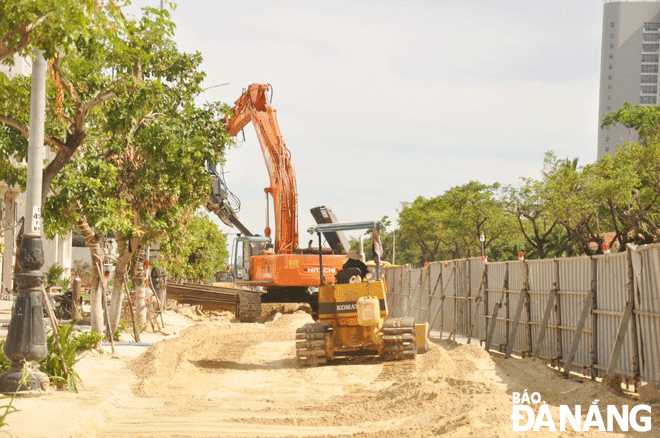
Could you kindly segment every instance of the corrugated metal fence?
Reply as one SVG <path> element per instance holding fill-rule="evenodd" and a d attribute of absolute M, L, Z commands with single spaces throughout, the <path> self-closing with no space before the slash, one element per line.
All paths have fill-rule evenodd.
<path fill-rule="evenodd" d="M 466 259 L 431 263 L 425 268 L 390 267 L 383 270 L 388 289 L 388 305 L 391 316 L 414 316 L 417 322 L 428 322 L 431 331 L 481 340 L 487 350 L 498 350 L 508 356 L 514 353 L 521 356 L 533 355 L 547 360 L 569 372 L 577 371 L 596 376 L 615 373 L 629 378 L 660 382 L 660 243 L 634 248 L 628 248 L 627 252 L 589 257 L 484 263 L 479 259 Z"/>

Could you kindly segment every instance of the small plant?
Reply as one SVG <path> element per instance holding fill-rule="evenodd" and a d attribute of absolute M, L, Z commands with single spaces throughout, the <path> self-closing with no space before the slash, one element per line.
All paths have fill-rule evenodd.
<path fill-rule="evenodd" d="M 4 411 L 0 415 L 0 428 L 9 425 L 6 421 L 7 416 L 11 413 L 18 411 L 18 409 L 12 405 L 15 398 L 15 394 L 11 395 L 0 396 L 0 400 L 10 400 L 6 405 L 0 405 L 0 411 L 4 409 Z"/>
<path fill-rule="evenodd" d="M 128 323 L 123 319 L 121 319 L 118 324 L 116 331 L 113 334 L 113 338 L 115 341 L 119 341 L 121 333 L 128 327 Z"/>
<path fill-rule="evenodd" d="M 52 264 L 49 268 L 46 273 L 46 285 L 54 285 L 58 284 L 61 280 L 62 275 L 65 269 L 57 264 Z"/>
<path fill-rule="evenodd" d="M 74 338 L 77 343 L 76 351 L 78 352 L 91 349 L 100 341 L 104 338 L 101 334 L 94 332 L 84 332 L 74 336 Z"/>
<path fill-rule="evenodd" d="M 7 357 L 5 356 L 4 351 L 5 341 L 3 340 L 0 344 L 0 373 L 3 373 L 9 370 L 11 366 L 11 363 Z"/>
<path fill-rule="evenodd" d="M 67 387 L 70 392 L 78 392 L 77 387 L 77 382 L 80 382 L 80 378 L 73 368 L 75 364 L 80 359 L 75 356 L 79 345 L 73 333 L 74 324 L 61 324 L 58 329 L 59 336 L 62 350 L 60 354 L 52 332 L 47 336 L 48 353 L 45 359 L 40 362 L 41 370 L 48 375 L 53 385 L 61 387 Z M 62 363 L 63 361 L 66 366 L 67 373 L 65 373 Z"/>
<path fill-rule="evenodd" d="M 61 324 L 58 329 L 62 350 L 62 354 L 60 354 L 52 332 L 48 333 L 47 340 L 48 352 L 46 358 L 39 363 L 40 367 L 43 372 L 47 374 L 50 380 L 52 385 L 63 388 L 67 387 L 70 392 L 78 392 L 77 387 L 77 383 L 81 381 L 79 375 L 72 369 L 79 359 L 75 353 L 93 348 L 103 337 L 103 336 L 95 332 L 88 332 L 77 334 L 73 332 L 74 324 Z M 4 372 L 10 369 L 11 363 L 6 357 L 4 353 L 4 341 L 0 343 L 0 373 Z M 64 359 L 64 363 L 68 372 L 68 378 L 65 378 L 65 373 L 62 364 L 62 356 Z M 3 414 L 0 414 L 0 428 L 4 420 Z M 6 416 L 11 409 L 6 409 L 4 415 Z M 4 408 L 8 408 L 5 406 L 0 406 L 0 411 Z M 2 399 L 7 397 L 0 397 Z"/>

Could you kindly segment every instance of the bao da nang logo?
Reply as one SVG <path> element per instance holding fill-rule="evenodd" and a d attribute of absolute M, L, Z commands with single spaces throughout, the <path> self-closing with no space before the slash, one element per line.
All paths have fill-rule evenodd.
<path fill-rule="evenodd" d="M 639 404 L 632 407 L 625 405 L 620 406 L 612 405 L 600 406 L 598 400 L 594 400 L 588 409 L 583 410 L 581 405 L 570 406 L 566 405 L 559 405 L 559 413 L 553 413 L 537 391 L 529 395 L 526 388 L 523 394 L 513 392 L 513 409 L 511 417 L 513 427 L 513 431 L 538 431 L 542 430 L 557 431 L 586 431 L 598 429 L 600 431 L 613 432 L 615 422 L 621 431 L 625 432 L 630 430 L 644 432 L 651 430 L 651 409 L 649 405 Z M 538 405 L 538 412 L 536 412 L 531 405 Z M 582 417 L 585 413 L 584 422 Z"/>

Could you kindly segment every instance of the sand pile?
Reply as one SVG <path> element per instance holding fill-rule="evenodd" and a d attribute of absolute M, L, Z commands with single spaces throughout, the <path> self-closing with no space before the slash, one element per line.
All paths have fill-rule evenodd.
<path fill-rule="evenodd" d="M 112 377 L 112 399 L 95 412 L 87 427 L 81 426 L 77 436 L 92 437 L 258 437 L 352 437 L 377 438 L 446 436 L 451 437 L 518 437 L 611 438 L 660 436 L 660 404 L 653 405 L 653 430 L 648 433 L 622 432 L 608 433 L 592 429 L 585 432 L 540 430 L 516 433 L 512 431 L 512 393 L 526 390 L 539 392 L 555 417 L 560 405 L 582 404 L 584 413 L 596 398 L 600 407 L 637 404 L 636 399 L 616 394 L 605 386 L 588 380 L 566 379 L 537 359 L 506 359 L 486 353 L 479 345 L 463 345 L 447 341 L 431 344 L 430 351 L 410 361 L 382 362 L 377 358 L 359 357 L 336 360 L 332 365 L 313 368 L 300 368 L 296 362 L 295 329 L 312 320 L 306 308 L 295 305 L 267 305 L 261 322 L 245 324 L 235 322 L 231 312 L 205 312 L 187 305 L 166 313 L 166 331 L 177 334 L 159 342 L 134 359 L 114 360 L 100 356 L 85 360 L 86 375 L 97 377 L 100 372 Z M 76 406 L 94 406 L 95 389 L 74 398 L 64 393 L 47 397 L 48 409 L 58 412 L 62 422 L 78 419 Z M 25 429 L 14 429 L 14 436 L 35 437 L 62 436 L 49 433 L 50 427 L 31 434 Z M 21 400 L 26 417 L 35 407 Z M 539 412 L 539 405 L 533 405 L 534 412 Z"/>

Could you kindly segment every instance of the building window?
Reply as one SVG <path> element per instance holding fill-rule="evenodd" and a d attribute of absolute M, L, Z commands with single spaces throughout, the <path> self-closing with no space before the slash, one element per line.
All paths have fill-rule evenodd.
<path fill-rule="evenodd" d="M 614 44 L 612 43 L 610 43 L 610 49 L 613 49 L 614 48 Z"/>
<path fill-rule="evenodd" d="M 649 41 L 651 42 L 656 41 L 660 41 L 660 34 L 656 33 L 648 33 L 650 34 L 645 33 L 644 35 L 643 33 L 643 41 Z"/>
<path fill-rule="evenodd" d="M 611 111 L 611 106 L 607 106 L 607 110 L 610 111 Z"/>
<path fill-rule="evenodd" d="M 607 153 L 609 151 L 609 147 L 606 147 L 605 150 Z"/>
<path fill-rule="evenodd" d="M 613 65 L 611 64 L 609 64 L 609 69 L 613 69 Z"/>
<path fill-rule="evenodd" d="M 614 55 L 612 54 L 610 54 L 609 57 L 609 59 L 613 59 Z"/>
<path fill-rule="evenodd" d="M 608 75 L 608 80 L 612 80 L 612 75 Z"/>
<path fill-rule="evenodd" d="M 610 139 L 610 137 L 606 137 L 606 141 L 609 141 Z"/>
<path fill-rule="evenodd" d="M 658 87 L 654 85 L 652 86 L 647 85 L 645 86 L 641 86 L 641 93 L 644 94 L 652 94 L 657 95 L 657 91 Z"/>
<path fill-rule="evenodd" d="M 658 63 L 659 61 L 660 55 L 656 54 L 643 54 L 642 57 L 642 62 L 649 63 Z"/>
<path fill-rule="evenodd" d="M 612 89 L 612 85 L 608 85 L 608 90 L 611 90 Z"/>
<path fill-rule="evenodd" d="M 641 72 L 644 73 L 658 73 L 658 66 L 657 64 L 655 65 L 642 65 L 641 68 Z"/>
<path fill-rule="evenodd" d="M 643 52 L 658 52 L 660 48 L 660 45 L 658 44 L 642 44 L 642 48 Z"/>
<path fill-rule="evenodd" d="M 641 78 L 641 83 L 644 84 L 657 83 L 658 81 L 658 75 L 642 75 Z"/>
<path fill-rule="evenodd" d="M 656 31 L 660 30 L 660 22 L 648 22 L 644 23 L 644 31 Z"/>
<path fill-rule="evenodd" d="M 657 97 L 655 96 L 640 96 L 640 104 L 647 105 L 655 105 L 657 102 Z"/>
<path fill-rule="evenodd" d="M 611 22 L 611 26 L 612 28 L 615 27 L 615 22 Z"/>
<path fill-rule="evenodd" d="M 611 33 L 610 36 L 611 39 L 614 39 L 614 35 L 615 37 L 614 33 Z"/>

